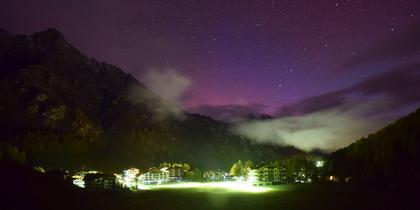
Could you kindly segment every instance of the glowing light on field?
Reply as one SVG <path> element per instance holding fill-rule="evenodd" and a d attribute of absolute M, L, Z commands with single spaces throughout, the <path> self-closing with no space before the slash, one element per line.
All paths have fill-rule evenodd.
<path fill-rule="evenodd" d="M 197 189 L 204 189 L 211 190 L 216 189 L 214 190 L 220 189 L 235 192 L 261 193 L 266 192 L 272 190 L 271 188 L 258 186 L 253 186 L 252 184 L 245 182 L 210 182 L 206 183 L 194 182 L 190 182 L 186 183 L 167 184 L 157 185 L 139 185 L 139 189 L 145 189 L 149 190 L 158 189 L 186 189 L 190 188 Z"/>

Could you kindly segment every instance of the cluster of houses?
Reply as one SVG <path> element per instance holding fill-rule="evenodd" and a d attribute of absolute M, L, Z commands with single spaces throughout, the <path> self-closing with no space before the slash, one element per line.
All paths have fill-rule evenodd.
<path fill-rule="evenodd" d="M 83 188 L 98 189 L 109 189 L 111 190 L 127 188 L 133 190 L 141 189 L 141 186 L 153 184 L 162 184 L 187 181 L 186 176 L 190 171 L 184 167 L 180 166 L 172 165 L 173 166 L 157 167 L 150 168 L 146 173 L 141 173 L 139 169 L 135 168 L 131 168 L 124 170 L 119 174 L 108 175 L 97 171 L 82 171 L 77 173 L 72 176 L 74 184 Z M 305 168 L 301 168 L 291 171 L 289 171 L 284 167 L 268 165 L 263 165 L 253 168 L 246 168 L 244 173 L 240 176 L 236 176 L 220 170 L 214 171 L 213 170 L 204 172 L 200 176 L 203 181 L 219 182 L 228 181 L 241 181 L 250 183 L 256 186 L 267 185 L 298 183 L 312 183 L 314 179 L 319 179 L 320 174 Z M 316 162 L 316 168 L 321 169 L 323 165 L 323 162 Z"/>
<path fill-rule="evenodd" d="M 139 169 L 135 168 L 130 168 L 125 170 L 120 174 L 115 174 L 111 175 L 103 173 L 96 171 L 81 171 L 76 173 L 72 176 L 73 180 L 73 184 L 83 188 L 96 189 L 104 189 L 113 190 L 122 188 L 126 188 L 130 189 L 135 190 L 139 189 L 141 185 L 154 184 L 162 184 L 172 182 L 179 182 L 183 180 L 185 176 L 186 171 L 180 167 L 170 167 L 156 168 L 154 167 L 149 169 L 146 173 L 141 174 Z"/>
<path fill-rule="evenodd" d="M 228 181 L 230 177 L 228 173 L 221 170 L 210 170 L 203 173 L 203 178 L 207 181 Z"/>
<path fill-rule="evenodd" d="M 322 178 L 324 171 L 324 161 L 318 159 L 315 163 L 315 167 L 306 168 L 304 167 L 297 168 L 288 171 L 286 167 L 281 166 L 277 166 L 263 165 L 254 169 L 247 168 L 247 180 L 255 185 L 265 185 L 282 184 L 305 183 L 311 183 L 316 180 L 318 181 L 322 180 Z"/>
<path fill-rule="evenodd" d="M 263 166 L 256 169 L 248 169 L 247 181 L 252 183 L 252 184 L 257 186 L 266 185 L 284 184 L 301 183 L 312 183 L 313 179 L 311 175 L 307 173 L 306 169 L 302 168 L 298 170 L 293 172 L 291 177 L 285 167 L 277 167 Z"/>
<path fill-rule="evenodd" d="M 123 174 L 115 174 L 117 181 L 125 187 L 132 188 L 138 188 L 139 185 L 150 184 L 162 184 L 172 182 L 178 182 L 183 180 L 187 171 L 186 171 L 180 167 L 168 167 L 158 168 L 154 167 L 149 169 L 146 173 L 140 174 L 139 169 L 133 168 L 128 169 L 123 171 Z"/>

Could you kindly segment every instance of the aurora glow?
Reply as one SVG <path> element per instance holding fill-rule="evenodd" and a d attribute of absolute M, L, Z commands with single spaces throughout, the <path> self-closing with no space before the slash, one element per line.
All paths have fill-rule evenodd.
<path fill-rule="evenodd" d="M 275 119 L 257 121 L 239 125 L 235 132 L 257 142 L 294 146 L 303 150 L 320 149 L 326 151 L 337 150 L 415 110 L 420 104 L 419 60 L 420 56 L 420 0 L 391 0 L 363 1 L 359 0 L 287 1 L 215 1 L 126 0 L 114 1 L 92 0 L 86 1 L 10 0 L 4 2 L 0 8 L 0 26 L 11 33 L 30 34 L 51 27 L 58 29 L 75 48 L 99 61 L 115 65 L 131 74 L 155 93 L 169 102 L 170 106 L 155 107 L 159 115 L 187 113 L 196 113 L 226 122 L 241 121 L 251 115 L 268 114 Z"/>

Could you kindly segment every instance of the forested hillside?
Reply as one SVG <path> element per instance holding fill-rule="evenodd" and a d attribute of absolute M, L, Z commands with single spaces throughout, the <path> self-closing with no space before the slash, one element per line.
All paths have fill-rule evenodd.
<path fill-rule="evenodd" d="M 366 138 L 363 138 L 352 144 L 331 154 L 331 158 L 333 173 L 338 174 L 341 178 L 350 177 L 352 181 L 359 182 L 377 182 L 393 184 L 400 183 L 416 183 L 420 185 L 420 108 L 417 111 L 409 115 L 398 120 L 394 123 L 375 133 L 370 135 Z"/>
<path fill-rule="evenodd" d="M 203 116 L 182 113 L 182 117 L 170 115 L 163 117 L 156 112 L 155 108 L 164 104 L 160 98 L 131 75 L 114 66 L 90 59 L 75 49 L 55 28 L 29 36 L 15 35 L 0 29 L 0 93 L 2 100 L 0 104 L 0 157 L 13 159 L 48 168 L 56 168 L 77 169 L 83 167 L 105 170 L 113 170 L 131 166 L 148 167 L 164 161 L 173 162 L 187 162 L 196 167 L 209 168 L 226 168 L 237 159 L 264 160 L 272 160 L 279 157 L 303 152 L 295 148 L 256 144 L 248 140 L 230 133 L 228 124 Z"/>

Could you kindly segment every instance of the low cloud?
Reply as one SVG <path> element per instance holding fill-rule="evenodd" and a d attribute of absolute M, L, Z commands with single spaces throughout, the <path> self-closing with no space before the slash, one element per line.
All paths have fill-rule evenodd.
<path fill-rule="evenodd" d="M 161 71 L 153 70 L 148 72 L 145 76 L 143 81 L 147 87 L 151 89 L 152 91 L 156 93 L 165 100 L 170 103 L 176 106 L 180 107 L 182 103 L 181 100 L 182 97 L 190 87 L 192 85 L 192 81 L 187 77 L 183 75 L 172 69 L 167 69 L 169 70 Z"/>
<path fill-rule="evenodd" d="M 354 110 L 350 112 L 343 113 L 333 109 L 311 113 L 303 116 L 294 116 L 278 118 L 273 120 L 253 121 L 241 123 L 234 127 L 233 131 L 239 134 L 255 140 L 258 142 L 267 142 L 282 145 L 291 145 L 304 150 L 309 151 L 315 149 L 321 149 L 327 151 L 331 151 L 347 145 L 352 141 L 378 128 L 378 126 L 366 120 L 360 116 L 356 116 L 351 112 L 356 112 L 359 110 Z"/>
<path fill-rule="evenodd" d="M 142 79 L 146 87 L 141 84 L 131 87 L 129 95 L 129 100 L 136 103 L 143 103 L 153 110 L 159 119 L 164 118 L 168 116 L 183 117 L 184 113 L 182 109 L 182 98 L 192 84 L 192 81 L 187 77 L 172 69 L 165 70 L 150 70 Z"/>
<path fill-rule="evenodd" d="M 383 73 L 369 78 L 362 82 L 351 87 L 321 95 L 305 99 L 297 103 L 286 106 L 280 109 L 276 118 L 272 120 L 254 121 L 239 123 L 233 128 L 233 132 L 255 140 L 259 142 L 267 142 L 276 143 L 282 145 L 292 145 L 305 150 L 319 149 L 330 151 L 343 147 L 360 138 L 379 129 L 395 120 L 402 115 L 412 111 L 420 105 L 420 64 L 412 64 Z"/>

